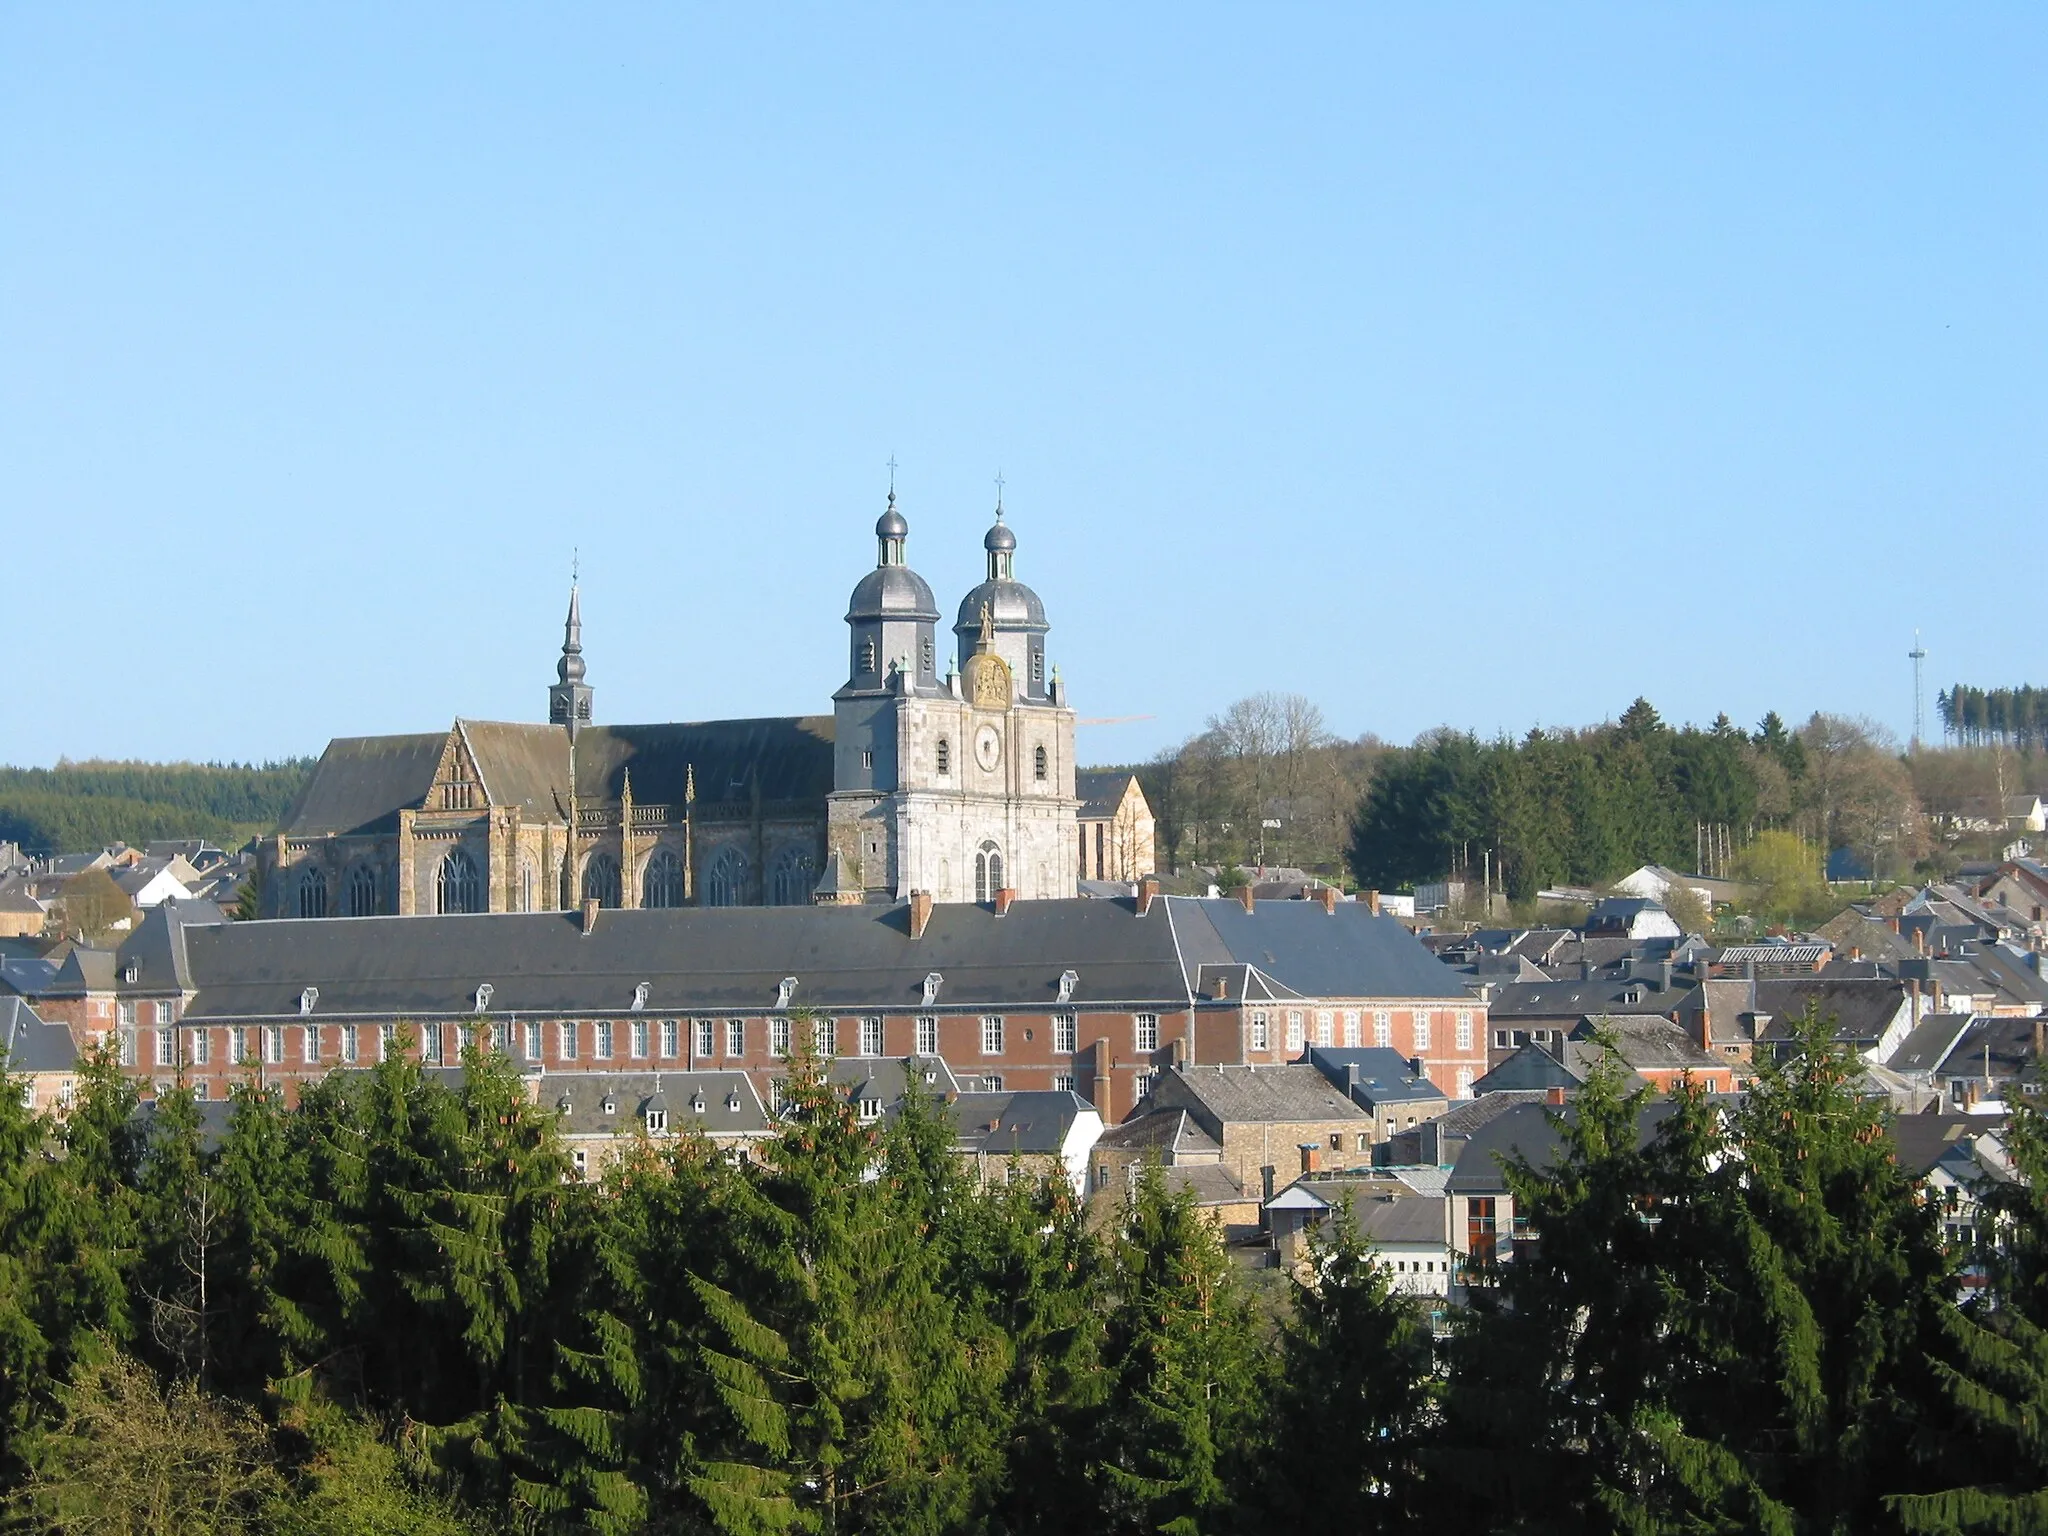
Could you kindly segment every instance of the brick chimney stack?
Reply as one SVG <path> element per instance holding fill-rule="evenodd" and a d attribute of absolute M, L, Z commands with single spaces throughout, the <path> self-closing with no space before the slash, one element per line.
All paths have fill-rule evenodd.
<path fill-rule="evenodd" d="M 995 900 L 995 913 L 1000 916 L 1006 914 L 1017 897 L 1017 891 L 1013 888 L 1006 887 L 997 890 Z"/>
<path fill-rule="evenodd" d="M 1146 877 L 1138 883 L 1136 898 L 1136 915 L 1142 917 L 1147 915 L 1152 904 L 1160 895 L 1160 884 L 1156 878 Z"/>
<path fill-rule="evenodd" d="M 1239 902 L 1247 913 L 1254 912 L 1254 897 L 1252 887 L 1246 885 L 1235 888 L 1231 893 L 1232 897 Z"/>
<path fill-rule="evenodd" d="M 1334 914 L 1338 903 L 1338 892 L 1335 887 L 1325 884 L 1316 892 L 1316 899 L 1327 914 Z"/>
<path fill-rule="evenodd" d="M 914 939 L 922 938 L 932 916 L 934 901 L 931 892 L 922 890 L 914 890 L 910 893 L 908 908 L 910 936 Z"/>
<path fill-rule="evenodd" d="M 600 902 L 594 898 L 587 898 L 582 902 L 581 917 L 581 932 L 586 935 L 593 932 L 597 922 L 597 915 L 600 909 Z"/>

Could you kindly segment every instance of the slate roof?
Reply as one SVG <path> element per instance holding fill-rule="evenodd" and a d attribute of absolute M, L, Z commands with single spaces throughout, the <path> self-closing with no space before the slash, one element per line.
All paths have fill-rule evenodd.
<path fill-rule="evenodd" d="M 1495 1194 L 1506 1191 L 1500 1160 L 1518 1155 L 1539 1170 L 1553 1165 L 1563 1145 L 1558 1122 L 1575 1114 L 1571 1106 L 1554 1111 L 1541 1104 L 1518 1104 L 1472 1132 L 1453 1169 L 1448 1187 L 1455 1194 Z M 1678 1106 L 1669 1098 L 1646 1101 L 1639 1112 L 1637 1127 L 1638 1147 L 1649 1145 L 1664 1121 Z"/>
<path fill-rule="evenodd" d="M 1639 1013 L 1661 1015 L 1682 1007 L 1694 984 L 1675 976 L 1671 988 L 1660 990 L 1652 977 L 1629 978 L 1613 973 L 1584 980 L 1553 980 L 1503 983 L 1496 987 L 1489 998 L 1489 1019 L 1496 1024 L 1512 1020 L 1576 1020 L 1591 1014 Z M 1634 1003 L 1627 1000 L 1631 991 L 1639 995 Z"/>
<path fill-rule="evenodd" d="M 1076 793 L 1081 802 L 1078 814 L 1081 819 L 1107 819 L 1114 814 L 1135 776 L 1127 771 L 1082 771 L 1076 773 Z"/>
<path fill-rule="evenodd" d="M 832 788 L 833 720 L 829 715 L 665 724 L 588 726 L 578 733 L 575 756 L 577 798 L 586 805 L 619 803 L 629 772 L 636 803 L 682 805 L 692 768 L 700 804 L 749 800 L 757 789 L 764 801 L 823 803 Z M 289 836 L 383 832 L 396 828 L 398 811 L 422 805 L 450 735 L 445 733 L 343 738 L 331 741 L 283 826 Z M 457 720 L 454 731 L 470 748 L 490 804 L 520 807 L 536 818 L 558 819 L 568 793 L 570 748 L 561 728 L 540 723 Z"/>
<path fill-rule="evenodd" d="M 1906 997 L 1903 983 L 1893 980 L 1816 978 L 1759 979 L 1755 985 L 1757 1011 L 1773 1015 L 1758 1039 L 1781 1040 L 1791 1038 L 1793 1021 L 1802 1014 L 1810 1001 L 1817 1001 L 1823 1015 L 1836 1016 L 1835 1039 L 1846 1042 L 1874 1042 L 1880 1039 Z"/>
<path fill-rule="evenodd" d="M 1221 1144 L 1197 1124 L 1185 1108 L 1147 1109 L 1142 1105 L 1135 1109 L 1131 1118 L 1105 1130 L 1096 1143 L 1096 1147 L 1117 1150 L 1158 1150 L 1169 1160 L 1187 1156 L 1221 1155 Z"/>
<path fill-rule="evenodd" d="M 1666 1019 L 1626 1016 L 1590 1016 L 1585 1022 L 1588 1027 L 1612 1033 L 1618 1055 L 1631 1069 L 1665 1071 L 1726 1067 L 1725 1061 L 1701 1050 L 1682 1027 Z"/>
<path fill-rule="evenodd" d="M 936 1057 L 834 1057 L 827 1071 L 828 1080 L 849 1100 L 877 1099 L 890 1108 L 899 1104 L 905 1093 L 907 1080 L 913 1073 L 922 1079 L 923 1088 L 934 1097 L 958 1095 L 963 1085 L 943 1059 Z"/>
<path fill-rule="evenodd" d="M 1367 1116 L 1315 1068 L 1303 1063 L 1272 1066 L 1231 1065 L 1176 1067 L 1161 1074 L 1154 1084 L 1151 1097 L 1156 1107 L 1170 1107 L 1180 1102 L 1204 1111 L 1219 1124 L 1352 1120 L 1365 1121 Z"/>
<path fill-rule="evenodd" d="M 714 1137 L 766 1134 L 772 1122 L 746 1071 L 700 1070 L 696 1071 L 543 1073 L 539 1078 L 537 1101 L 542 1109 L 556 1113 L 558 1128 L 567 1135 L 638 1134 L 650 1107 L 666 1108 L 669 1133 L 693 1129 Z M 612 1114 L 603 1113 L 607 1099 L 614 1105 Z"/>
<path fill-rule="evenodd" d="M 1424 1076 L 1415 1076 L 1408 1062 L 1397 1051 L 1385 1047 L 1341 1048 L 1313 1046 L 1307 1052 L 1306 1061 L 1342 1092 L 1348 1089 L 1353 1101 L 1369 1111 L 1383 1105 L 1446 1101 L 1448 1096 Z M 1357 1086 L 1349 1086 L 1351 1068 L 1356 1068 Z"/>
<path fill-rule="evenodd" d="M 1942 1012 L 1924 1015 L 1919 1023 L 1894 1050 L 1886 1063 L 1892 1070 L 1903 1073 L 1931 1073 L 1937 1069 L 1970 1025 L 1971 1015 Z"/>
<path fill-rule="evenodd" d="M 1201 964 L 1247 963 L 1299 995 L 1320 998 L 1376 997 L 1467 998 L 1458 976 L 1440 963 L 1395 918 L 1374 916 L 1364 903 L 1340 902 L 1329 912 L 1318 902 L 1261 902 L 1250 913 L 1231 898 L 1162 897 L 1179 942 L 1191 989 Z"/>
<path fill-rule="evenodd" d="M 948 1102 L 947 1111 L 956 1128 L 957 1146 L 988 1156 L 1059 1154 L 1080 1115 L 1092 1109 L 1074 1093 L 1064 1090 L 1032 1091 L 964 1094 Z"/>
<path fill-rule="evenodd" d="M 1915 1177 L 1922 1177 L 1933 1168 L 1953 1146 L 1981 1134 L 2002 1130 L 2007 1117 L 2003 1115 L 1975 1115 L 1954 1111 L 1931 1111 L 1888 1117 L 1883 1130 L 1893 1147 L 1894 1160 L 1902 1170 Z"/>
<path fill-rule="evenodd" d="M 65 1025 L 44 1021 L 25 1000 L 19 997 L 0 996 L 0 1054 L 0 1067 L 12 1074 L 67 1072 L 75 1069 L 77 1054 L 72 1035 Z"/>
<path fill-rule="evenodd" d="M 470 1014 L 479 983 L 493 984 L 493 1012 L 621 1012 L 629 1009 L 636 985 L 646 982 L 646 1012 L 771 1012 L 783 977 L 799 980 L 789 1006 L 822 1010 L 918 1007 L 927 972 L 943 974 L 937 1007 L 1050 1007 L 1067 968 L 1079 974 L 1073 1000 L 1083 1005 L 1122 1002 L 1185 1006 L 1186 995 L 1168 924 L 1117 902 L 1019 900 L 1003 916 L 982 905 L 939 904 L 921 939 L 910 938 L 906 906 L 603 910 L 587 935 L 575 913 L 291 919 L 184 929 L 184 941 L 197 992 L 185 1015 L 195 1020 L 296 1014 L 302 988 L 317 986 L 321 1015 Z"/>
<path fill-rule="evenodd" d="M 1251 1199 L 1237 1180 L 1226 1168 L 1214 1163 L 1200 1163 L 1167 1167 L 1161 1172 L 1168 1194 L 1192 1191 L 1198 1206 L 1207 1207 L 1244 1204 Z"/>

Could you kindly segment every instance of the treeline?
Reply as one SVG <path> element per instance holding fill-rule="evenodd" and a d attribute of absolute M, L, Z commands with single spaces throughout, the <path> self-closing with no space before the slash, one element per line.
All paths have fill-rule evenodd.
<path fill-rule="evenodd" d="M 1770 1069 L 1738 1109 L 1681 1094 L 1652 1138 L 1611 1062 L 1578 1100 L 1553 1168 L 1513 1164 L 1518 1252 L 1440 1340 L 1338 1218 L 1284 1296 L 1261 1293 L 1192 1204 L 1147 1169 L 1111 1221 L 1090 1223 L 1062 1178 L 972 1184 L 936 1106 L 914 1094 L 886 1125 L 866 1123 L 803 1061 L 764 1163 L 737 1164 L 697 1139 L 633 1140 L 602 1186 L 575 1181 L 549 1115 L 501 1062 L 473 1055 L 458 1086 L 397 1060 L 313 1086 L 295 1111 L 248 1087 L 215 1145 L 189 1098 L 169 1093 L 145 1122 L 114 1067 L 91 1063 L 73 1113 L 52 1125 L 0 1093 L 0 1466 L 12 1515 L 30 1530 L 989 1533 L 1320 1531 L 2013 1531 L 2048 1500 L 2048 1453 L 2035 1430 L 2048 1408 L 2048 1128 L 2024 1108 L 2011 1133 L 2024 1182 L 1996 1191 L 2006 1245 L 1967 1309 L 1931 1210 L 1894 1163 L 1827 1020 L 1804 1020 L 1804 1056 Z"/>
<path fill-rule="evenodd" d="M 1522 739 L 1485 742 L 1468 733 L 1440 730 L 1409 748 L 1382 751 L 1354 818 L 1348 852 L 1351 871 L 1362 885 L 1391 890 L 1457 873 L 1477 883 L 1490 868 L 1495 887 L 1522 901 L 1557 883 L 1596 888 L 1646 861 L 1699 873 L 1733 873 L 1737 854 L 1761 829 L 1791 829 L 1820 850 L 1847 846 L 1885 866 L 1905 866 L 1926 851 L 1910 774 L 1879 731 L 1866 723 L 1818 713 L 1795 733 L 1773 711 L 1750 733 L 1721 716 L 1708 729 L 1665 725 L 1649 702 L 1639 698 L 1615 723 L 1582 730 L 1533 730 Z"/>
<path fill-rule="evenodd" d="M 1163 868 L 1176 871 L 1184 864 L 1293 866 L 1335 875 L 1342 867 L 1351 813 L 1365 789 L 1381 746 L 1373 736 L 1347 741 L 1329 732 L 1320 708 L 1301 694 L 1268 692 L 1242 698 L 1208 721 L 1203 731 L 1149 763 L 1132 766 L 1155 816 L 1158 855 Z"/>
<path fill-rule="evenodd" d="M 2031 686 L 1985 689 L 1959 683 L 1937 694 L 1937 708 L 1947 736 L 1964 745 L 2011 745 L 2027 751 L 2048 743 L 2048 691 Z"/>
<path fill-rule="evenodd" d="M 50 769 L 0 767 L 0 841 L 13 841 L 34 854 L 91 851 L 120 841 L 137 846 L 156 839 L 204 837 L 228 847 L 277 825 L 309 777 L 315 760 L 303 758 L 259 765 L 65 761 Z"/>

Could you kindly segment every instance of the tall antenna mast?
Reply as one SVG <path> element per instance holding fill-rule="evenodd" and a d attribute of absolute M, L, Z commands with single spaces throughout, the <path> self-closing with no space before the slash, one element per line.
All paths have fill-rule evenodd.
<path fill-rule="evenodd" d="M 1927 655 L 1920 638 L 1920 632 L 1916 629 L 1913 649 L 1908 655 L 1913 664 L 1913 727 L 1911 744 L 1912 750 L 1918 750 L 1921 745 L 1924 733 L 1923 665 Z"/>

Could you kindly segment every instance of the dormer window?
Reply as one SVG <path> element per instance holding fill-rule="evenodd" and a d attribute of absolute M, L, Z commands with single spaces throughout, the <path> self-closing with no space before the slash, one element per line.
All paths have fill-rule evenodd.
<path fill-rule="evenodd" d="M 1078 982 L 1078 973 L 1072 969 L 1064 970 L 1059 979 L 1057 1002 L 1063 1006 L 1071 1001 Z"/>
<path fill-rule="evenodd" d="M 632 1011 L 640 1011 L 646 1007 L 651 989 L 651 984 L 644 981 L 636 984 L 630 1007 Z"/>
<path fill-rule="evenodd" d="M 645 1119 L 647 1131 L 651 1134 L 661 1134 L 666 1131 L 667 1123 L 667 1113 L 665 1109 L 659 1108 L 652 1108 L 647 1111 Z"/>
<path fill-rule="evenodd" d="M 741 1096 L 734 1092 L 728 1094 L 726 1100 L 727 1112 L 736 1113 L 741 1109 Z"/>
<path fill-rule="evenodd" d="M 486 982 L 477 986 L 474 996 L 474 1011 L 480 1015 L 488 1010 L 495 989 L 491 983 Z"/>
<path fill-rule="evenodd" d="M 137 965 L 131 961 L 124 967 L 123 976 L 125 983 L 133 985 L 137 982 L 139 973 Z"/>
<path fill-rule="evenodd" d="M 798 979 L 794 977 L 785 977 L 778 983 L 778 990 L 775 1006 L 778 1010 L 788 1008 L 792 996 L 798 985 Z"/>
<path fill-rule="evenodd" d="M 299 1011 L 302 1016 L 310 1015 L 316 1006 L 319 996 L 319 989 L 315 987 L 308 987 L 302 990 L 299 1000 Z"/>
<path fill-rule="evenodd" d="M 565 1116 L 571 1112 L 572 1104 L 569 1096 L 564 1095 L 558 1099 L 556 1107 L 558 1115 Z"/>
<path fill-rule="evenodd" d="M 616 1101 L 608 1094 L 603 1100 L 601 1106 L 601 1112 L 606 1116 L 613 1116 L 616 1112 Z"/>
<path fill-rule="evenodd" d="M 859 1100 L 858 1109 L 860 1119 L 864 1122 L 870 1122 L 880 1118 L 882 1111 L 882 1102 L 879 1098 L 865 1097 Z"/>
<path fill-rule="evenodd" d="M 691 1104 L 692 1112 L 700 1115 L 704 1113 L 706 1108 L 706 1102 L 701 1093 L 692 1098 Z"/>
<path fill-rule="evenodd" d="M 934 1004 L 943 983 L 942 973 L 934 971 L 928 973 L 923 981 L 923 1004 L 928 1007 Z"/>

